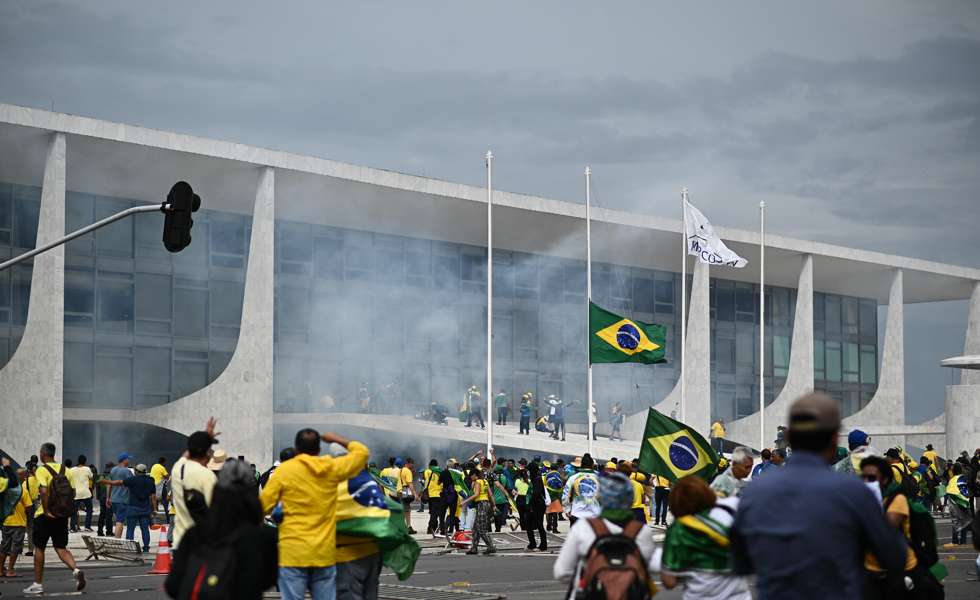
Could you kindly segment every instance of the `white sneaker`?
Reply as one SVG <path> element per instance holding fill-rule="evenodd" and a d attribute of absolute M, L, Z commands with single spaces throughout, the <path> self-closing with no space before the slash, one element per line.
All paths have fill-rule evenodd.
<path fill-rule="evenodd" d="M 86 581 L 84 573 L 81 569 L 76 568 L 73 572 L 73 577 L 76 583 L 76 591 L 82 591 L 86 585 Z"/>
<path fill-rule="evenodd" d="M 40 595 L 38 594 L 43 594 L 43 585 L 34 581 L 33 583 L 21 592 L 25 594 L 30 594 L 34 595 L 35 594 Z"/>

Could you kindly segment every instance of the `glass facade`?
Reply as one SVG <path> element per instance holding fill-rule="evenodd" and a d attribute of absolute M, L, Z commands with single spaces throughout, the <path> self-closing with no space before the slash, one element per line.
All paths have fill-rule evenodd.
<path fill-rule="evenodd" d="M 274 402 L 277 413 L 357 410 L 359 390 L 366 387 L 384 412 L 411 414 L 434 399 L 454 410 L 467 386 L 485 384 L 486 248 L 277 220 L 276 233 Z M 229 362 L 238 338 L 252 217 L 203 209 L 195 215 L 194 242 L 183 252 L 172 256 L 161 245 L 162 214 L 137 215 L 70 243 L 66 250 L 64 402 L 68 408 L 143 408 L 173 401 L 211 384 Z M 571 403 L 569 421 L 585 422 L 586 356 L 585 261 L 498 250 L 494 251 L 494 390 L 505 389 L 513 403 L 527 389 L 542 398 L 555 392 Z M 678 378 L 680 274 L 606 264 L 593 265 L 594 301 L 610 310 L 667 326 L 666 365 L 599 365 L 594 368 L 595 397 L 601 422 L 617 400 L 631 413 L 664 399 Z M 816 293 L 814 297 L 815 387 L 837 398 L 848 415 L 870 401 L 878 382 L 877 307 L 875 300 Z M 754 412 L 758 402 L 758 287 L 715 277 L 710 284 L 712 413 L 728 421 Z M 783 386 L 788 371 L 796 290 L 769 286 L 766 291 L 766 398 L 770 403 Z M 39 188 L 0 183 L 0 251 L 13 255 L 34 247 L 40 203 Z M 32 267 L 28 264 L 0 273 L 0 365 L 5 364 L 24 332 Z M 130 200 L 67 192 L 66 229 L 70 231 L 135 204 Z"/>
<path fill-rule="evenodd" d="M 180 254 L 170 254 L 161 246 L 162 214 L 148 213 L 125 219 L 68 243 L 65 264 L 65 340 L 64 403 L 66 407 L 139 409 L 162 404 L 197 391 L 213 381 L 227 365 L 237 342 L 241 315 L 251 216 L 203 210 L 194 215 L 193 243 Z M 70 231 L 134 205 L 130 200 L 68 192 L 65 228 Z"/>
<path fill-rule="evenodd" d="M 297 413 L 359 410 L 359 390 L 366 388 L 382 412 L 413 414 L 434 399 L 454 411 L 468 385 L 485 386 L 486 308 L 486 248 L 291 222 L 279 221 L 276 231 L 275 411 Z M 505 389 L 513 405 L 526 389 L 541 398 L 555 392 L 571 403 L 569 421 L 585 423 L 586 364 L 585 261 L 494 250 L 494 390 Z M 614 401 L 620 401 L 630 414 L 660 401 L 671 391 L 679 375 L 677 326 L 680 321 L 680 276 L 674 273 L 604 264 L 593 264 L 594 301 L 611 310 L 644 321 L 660 323 L 669 329 L 666 365 L 598 365 L 593 369 L 594 395 L 601 421 Z M 710 285 L 712 353 L 712 415 L 728 420 L 754 413 L 758 404 L 758 285 L 713 278 Z M 847 415 L 864 405 L 874 392 L 877 376 L 876 301 L 817 294 L 814 302 L 854 308 L 854 320 L 841 311 L 836 330 L 821 311 L 815 311 L 815 339 L 833 341 L 818 361 L 815 385 L 843 401 Z M 770 403 L 782 388 L 788 373 L 796 290 L 767 287 L 765 396 Z"/>

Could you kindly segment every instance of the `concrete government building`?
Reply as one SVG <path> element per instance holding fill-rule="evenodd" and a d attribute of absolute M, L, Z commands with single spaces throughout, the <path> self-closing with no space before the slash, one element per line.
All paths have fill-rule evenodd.
<path fill-rule="evenodd" d="M 174 181 L 187 180 L 203 200 L 187 250 L 168 254 L 161 244 L 163 214 L 149 213 L 125 219 L 0 274 L 0 394 L 6 407 L 0 425 L 0 448 L 21 462 L 51 439 L 68 458 L 83 452 L 101 464 L 125 449 L 148 463 L 181 450 L 180 436 L 201 428 L 209 414 L 219 417 L 223 448 L 266 466 L 300 426 L 376 429 L 383 432 L 480 442 L 480 432 L 411 420 L 432 398 L 454 411 L 468 385 L 476 384 L 486 396 L 486 189 L 215 140 L 0 103 L 0 255 L 11 257 L 124 208 L 163 200 Z M 876 438 L 875 445 L 934 443 L 940 452 L 980 447 L 980 371 L 963 370 L 960 384 L 946 388 L 946 413 L 922 425 L 905 423 L 903 309 L 906 303 L 970 299 L 964 356 L 980 355 L 980 270 L 770 235 L 766 236 L 765 427 L 771 441 L 793 398 L 810 389 L 824 390 L 842 403 L 847 429 L 858 425 Z M 570 404 L 569 430 L 584 431 L 586 382 L 585 207 L 580 204 L 494 191 L 494 391 L 505 389 L 514 408 L 523 391 L 560 395 Z M 636 441 L 648 405 L 669 413 L 679 408 L 680 220 L 595 208 L 593 214 L 593 300 L 610 310 L 668 326 L 666 365 L 598 365 L 593 371 L 601 434 L 613 401 L 627 409 L 627 437 Z M 746 269 L 690 267 L 685 421 L 706 433 L 712 417 L 726 420 L 729 439 L 758 447 L 758 232 L 717 228 L 731 248 L 751 261 Z M 361 388 L 369 389 L 377 415 L 359 414 Z M 883 343 L 878 343 L 878 306 L 885 306 Z"/>

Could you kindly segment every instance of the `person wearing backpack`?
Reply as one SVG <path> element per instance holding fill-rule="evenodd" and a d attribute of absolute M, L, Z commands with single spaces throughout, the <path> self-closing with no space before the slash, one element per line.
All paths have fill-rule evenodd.
<path fill-rule="evenodd" d="M 580 598 L 587 600 L 642 600 L 650 598 L 656 590 L 649 575 L 654 553 L 653 529 L 637 521 L 630 509 L 633 499 L 633 488 L 628 477 L 621 473 L 613 472 L 599 477 L 599 503 L 601 510 L 598 517 L 578 519 L 570 529 L 553 568 L 553 575 L 556 580 L 569 582 L 568 600 Z"/>
<path fill-rule="evenodd" d="M 661 563 L 661 579 L 667 590 L 684 585 L 683 600 L 711 599 L 716 600 L 751 600 L 751 595 L 746 578 L 733 574 L 729 535 L 739 501 L 737 497 L 719 499 L 704 480 L 696 476 L 688 476 L 677 480 L 672 488 L 668 503 L 675 520 L 667 529 Z"/>
<path fill-rule="evenodd" d="M 71 472 L 64 466 L 54 461 L 56 446 L 52 442 L 43 443 L 39 451 L 40 463 L 36 472 L 40 502 L 35 514 L 33 528 L 33 541 L 37 550 L 34 554 L 34 582 L 22 591 L 26 595 L 39 595 L 44 593 L 43 582 L 45 551 L 49 540 L 60 560 L 73 572 L 76 592 L 83 590 L 86 585 L 85 573 L 78 568 L 71 552 L 67 549 L 68 537 L 68 520 L 74 508 L 75 491 L 71 478 Z"/>
<path fill-rule="evenodd" d="M 278 573 L 277 529 L 264 524 L 256 483 L 246 463 L 230 458 L 220 472 L 213 491 L 211 507 L 201 523 L 193 526 L 184 533 L 180 547 L 174 553 L 172 567 L 163 586 L 169 597 L 182 600 L 192 598 L 203 600 L 221 599 L 260 600 L 263 596 L 263 592 L 275 585 Z"/>
<path fill-rule="evenodd" d="M 943 597 L 942 586 L 927 568 L 937 563 L 934 526 L 927 512 L 915 509 L 920 507 L 905 496 L 893 476 L 894 471 L 887 460 L 873 456 L 864 458 L 860 464 L 862 478 L 869 483 L 877 483 L 881 488 L 886 519 L 890 525 L 901 531 L 908 544 L 904 571 L 887 571 L 881 568 L 875 556 L 869 552 L 865 558 L 865 567 L 867 574 L 864 596 L 867 600 L 910 598 L 918 600 L 929 600 Z M 928 519 L 926 526 L 913 527 L 913 522 L 920 519 Z"/>

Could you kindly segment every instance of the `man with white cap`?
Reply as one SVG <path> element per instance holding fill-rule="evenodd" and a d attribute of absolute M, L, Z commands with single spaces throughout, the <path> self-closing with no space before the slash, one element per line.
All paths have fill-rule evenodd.
<path fill-rule="evenodd" d="M 123 486 L 128 492 L 128 497 L 126 509 L 126 540 L 133 540 L 136 526 L 140 526 L 143 542 L 143 551 L 148 553 L 150 542 L 149 526 L 153 508 L 156 504 L 156 486 L 152 478 L 147 474 L 148 470 L 146 464 L 137 464 L 134 475 L 123 480 L 111 480 L 106 483 L 111 486 Z"/>

